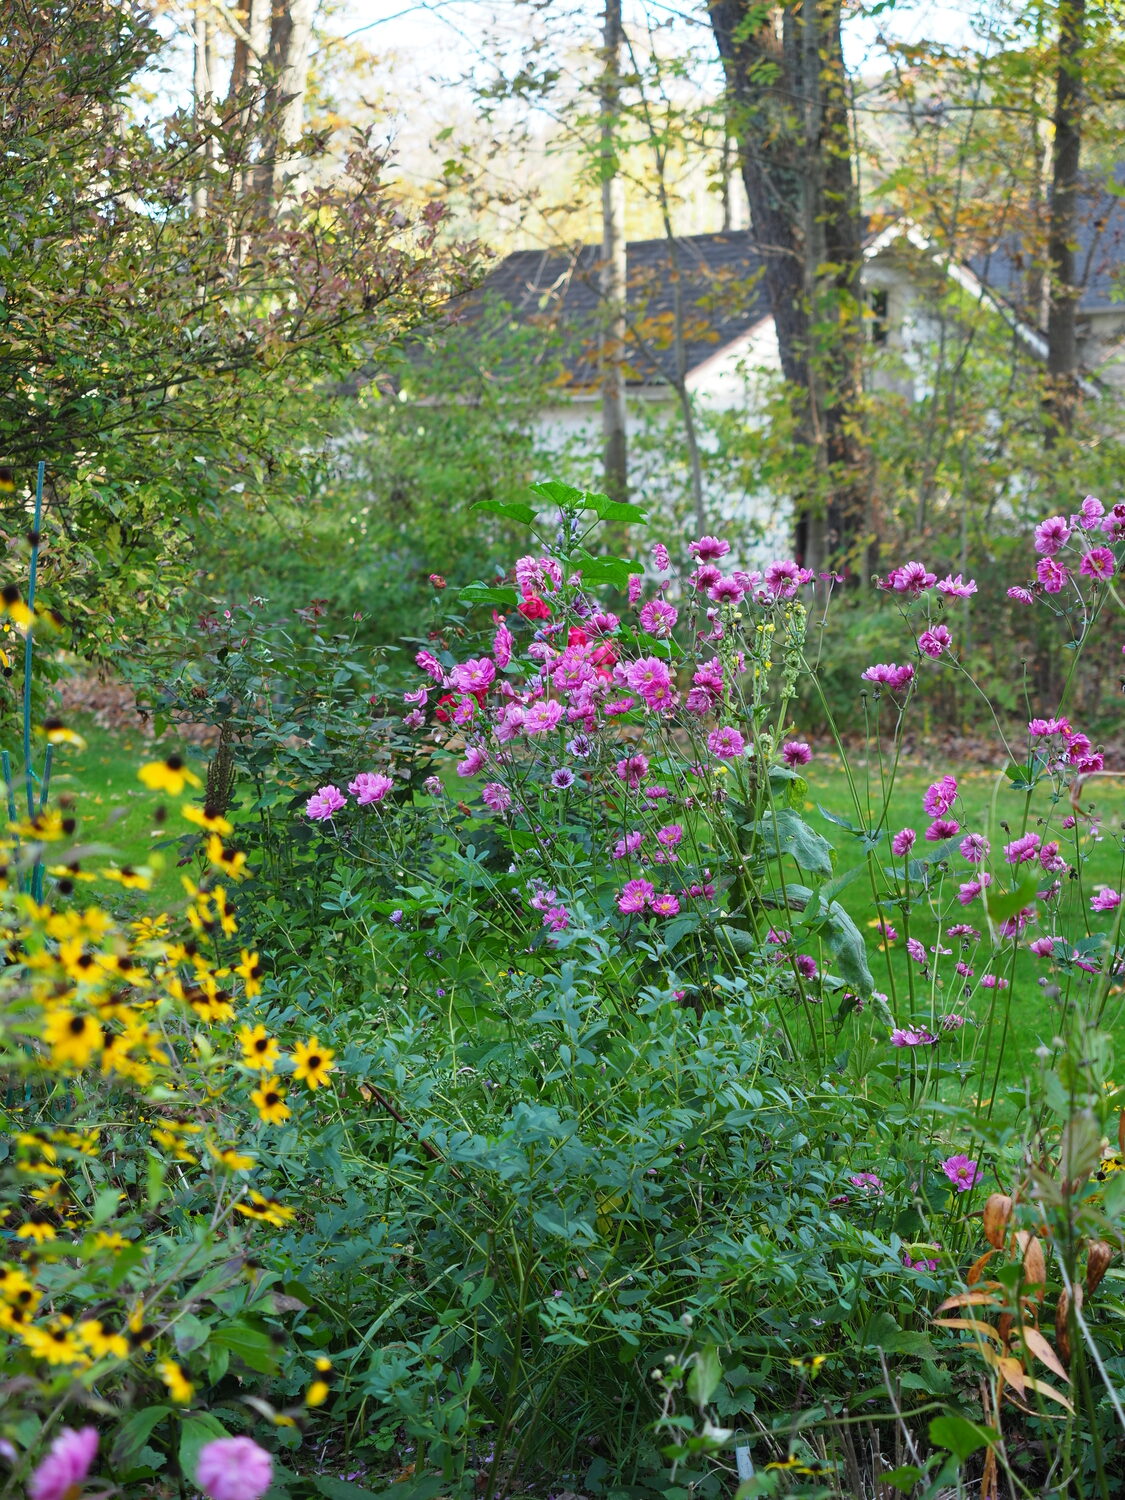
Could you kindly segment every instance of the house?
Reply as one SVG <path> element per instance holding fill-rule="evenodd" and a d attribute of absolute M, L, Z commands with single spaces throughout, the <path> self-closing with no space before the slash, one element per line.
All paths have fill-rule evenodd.
<path fill-rule="evenodd" d="M 659 474 L 645 458 L 658 447 L 651 434 L 675 433 L 682 420 L 680 391 L 686 390 L 702 417 L 707 513 L 738 523 L 744 535 L 758 534 L 757 552 L 774 553 L 787 544 L 789 508 L 766 493 L 749 494 L 720 469 L 716 447 L 705 438 L 709 419 L 738 414 L 750 424 L 765 410 L 768 386 L 779 370 L 778 348 L 759 256 L 750 230 L 634 242 L 627 246 L 627 417 L 633 487 L 639 498 L 684 504 L 685 475 Z M 948 260 L 921 226 L 901 218 L 868 227 L 863 278 L 870 338 L 887 356 L 872 362 L 872 382 L 916 401 L 928 393 L 925 352 L 940 336 L 940 292 L 955 286 L 971 322 L 978 307 L 999 327 L 1006 326 L 1021 356 L 1044 362 L 1047 352 L 1042 282 L 1016 234 L 999 235 L 963 262 Z M 604 326 L 599 284 L 601 247 L 581 244 L 568 250 L 520 250 L 505 257 L 459 307 L 456 317 L 471 329 L 502 319 L 553 341 L 558 374 L 539 412 L 538 431 L 545 448 L 560 455 L 560 473 L 597 485 L 601 448 L 600 350 Z M 1084 391 L 1093 396 L 1107 388 L 1125 391 L 1125 210 L 1120 198 L 1093 186 L 1084 199 L 1077 259 L 1083 277 L 1078 313 Z"/>

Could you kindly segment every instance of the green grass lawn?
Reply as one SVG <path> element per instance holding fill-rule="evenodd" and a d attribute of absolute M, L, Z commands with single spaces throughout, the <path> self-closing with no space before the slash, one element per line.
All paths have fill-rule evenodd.
<path fill-rule="evenodd" d="M 1062 842 L 1062 852 L 1074 863 L 1074 838 L 1079 834 L 1083 863 L 1079 881 L 1064 877 L 1056 928 L 1041 905 L 1039 922 L 1028 927 L 1014 964 L 996 969 L 1012 983 L 1008 992 L 979 988 L 988 955 L 987 938 L 978 951 L 962 954 L 957 938 L 944 941 L 954 956 L 943 959 L 939 979 L 924 975 L 905 950 L 907 930 L 899 912 L 887 908 L 886 915 L 899 934 L 896 942 L 882 947 L 873 923 L 873 899 L 870 878 L 860 875 L 839 898 L 869 939 L 871 965 L 877 987 L 893 996 L 896 1021 L 933 1019 L 955 1009 L 982 1023 L 993 1007 L 996 1018 L 1009 1017 L 1001 1078 L 1012 1082 L 1033 1069 L 1035 1047 L 1050 1044 L 1068 1022 L 1090 1011 L 1097 982 L 1073 970 L 1070 987 L 1049 975 L 1049 963 L 1026 951 L 1029 940 L 1056 930 L 1072 938 L 1112 927 L 1113 914 L 1091 913 L 1090 898 L 1099 884 L 1125 889 L 1125 779 L 1097 778 L 1085 786 L 1081 807 L 1100 814 L 1100 839 L 1083 824 L 1067 834 L 1060 826 L 1070 804 L 1053 804 L 1048 786 L 1037 788 L 1031 799 L 1013 790 L 999 765 L 996 770 L 953 768 L 962 798 L 957 813 L 963 832 L 984 833 L 992 843 L 993 890 L 1014 885 L 1002 854 L 1003 845 L 1029 829 Z M 804 816 L 838 849 L 838 874 L 867 861 L 859 840 L 821 815 L 818 806 L 859 826 L 877 827 L 885 799 L 875 763 L 853 765 L 851 786 L 840 762 L 823 758 L 808 767 L 810 788 Z M 892 833 L 906 826 L 918 833 L 915 855 L 925 848 L 924 832 L 931 820 L 921 808 L 925 788 L 950 768 L 943 764 L 939 770 L 907 766 L 895 779 L 886 826 Z M 964 921 L 983 931 L 984 913 L 979 899 L 964 908 L 955 900 L 959 885 L 973 876 L 974 868 L 955 852 L 935 906 L 943 911 L 945 925 Z M 1117 983 L 1111 989 L 1100 1023 L 1125 1044 L 1125 993 Z M 909 932 L 929 949 L 935 943 L 939 926 L 936 912 L 921 906 L 911 914 Z M 962 956 L 976 972 L 964 980 L 950 968 Z M 889 845 L 884 841 L 877 853 L 878 866 L 890 863 Z M 1053 878 L 1040 871 L 1040 889 Z"/>

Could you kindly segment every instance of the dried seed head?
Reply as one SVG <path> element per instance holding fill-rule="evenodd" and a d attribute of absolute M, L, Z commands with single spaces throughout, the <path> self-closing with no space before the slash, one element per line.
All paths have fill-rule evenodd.
<path fill-rule="evenodd" d="M 1103 1240 L 1089 1240 L 1087 1254 L 1086 1287 L 1088 1293 L 1092 1294 L 1100 1283 L 1114 1255 L 1113 1249 Z"/>
<path fill-rule="evenodd" d="M 1054 1324 L 1056 1348 L 1063 1363 L 1069 1367 L 1071 1359 L 1071 1348 L 1069 1336 L 1069 1311 L 1070 1301 L 1069 1294 L 1064 1286 L 1059 1296 Z"/>
<path fill-rule="evenodd" d="M 996 1249 L 1003 1248 L 1007 1225 L 1012 1212 L 1013 1202 L 1009 1196 L 999 1193 L 993 1193 L 987 1198 L 983 1211 L 983 1222 L 985 1238 Z"/>

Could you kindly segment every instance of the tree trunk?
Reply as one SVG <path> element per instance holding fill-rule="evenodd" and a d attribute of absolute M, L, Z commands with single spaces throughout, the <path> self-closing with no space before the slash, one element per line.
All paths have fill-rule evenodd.
<path fill-rule="evenodd" d="M 603 322 L 601 377 L 604 480 L 608 496 L 623 502 L 628 494 L 626 415 L 626 313 L 627 279 L 624 182 L 620 173 L 615 140 L 619 95 L 623 36 L 620 0 L 605 0 L 603 62 L 600 95 L 601 146 L 600 167 L 602 198 L 602 258 L 600 284 Z"/>
<path fill-rule="evenodd" d="M 1077 395 L 1078 353 L 1076 318 L 1080 288 L 1075 285 L 1075 241 L 1077 226 L 1083 90 L 1082 55 L 1085 39 L 1085 0 L 1060 0 L 1059 25 L 1047 258 L 1050 289 L 1047 326 L 1047 393 L 1043 439 L 1048 449 L 1071 432 Z"/>
<path fill-rule="evenodd" d="M 867 480 L 860 437 L 862 321 L 860 316 L 861 236 L 851 149 L 850 114 L 842 53 L 839 0 L 794 0 L 765 9 L 754 0 L 709 0 L 711 21 L 727 83 L 732 131 L 737 137 L 756 250 L 762 258 L 765 283 L 777 335 L 781 368 L 797 406 L 797 439 L 806 456 L 806 477 L 796 497 L 796 547 L 804 564 L 817 570 L 836 560 L 855 564 L 868 518 Z"/>
<path fill-rule="evenodd" d="M 289 179 L 300 179 L 291 160 L 290 149 L 302 135 L 314 6 L 314 0 L 273 0 L 265 59 L 264 78 L 262 158 L 255 174 L 255 189 L 272 208 L 278 206 L 283 196 L 288 171 Z M 293 190 L 296 181 L 290 180 L 288 189 Z"/>

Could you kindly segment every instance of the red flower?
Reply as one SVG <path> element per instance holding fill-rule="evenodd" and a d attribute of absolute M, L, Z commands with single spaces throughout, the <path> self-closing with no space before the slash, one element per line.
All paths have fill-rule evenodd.
<path fill-rule="evenodd" d="M 551 612 L 550 607 L 537 595 L 532 593 L 526 595 L 518 607 L 519 612 L 530 621 L 550 619 Z"/>
<path fill-rule="evenodd" d="M 430 574 L 428 580 L 435 590 L 443 590 L 447 587 L 447 583 L 444 577 L 438 574 Z"/>
<path fill-rule="evenodd" d="M 568 633 L 568 639 L 567 643 L 569 647 L 583 646 L 589 643 L 589 637 L 586 631 L 578 627 L 570 627 Z"/>
<path fill-rule="evenodd" d="M 447 693 L 440 698 L 435 709 L 435 717 L 439 722 L 446 723 L 450 722 L 451 716 L 450 709 L 445 705 L 455 705 L 458 700 L 455 694 Z"/>

